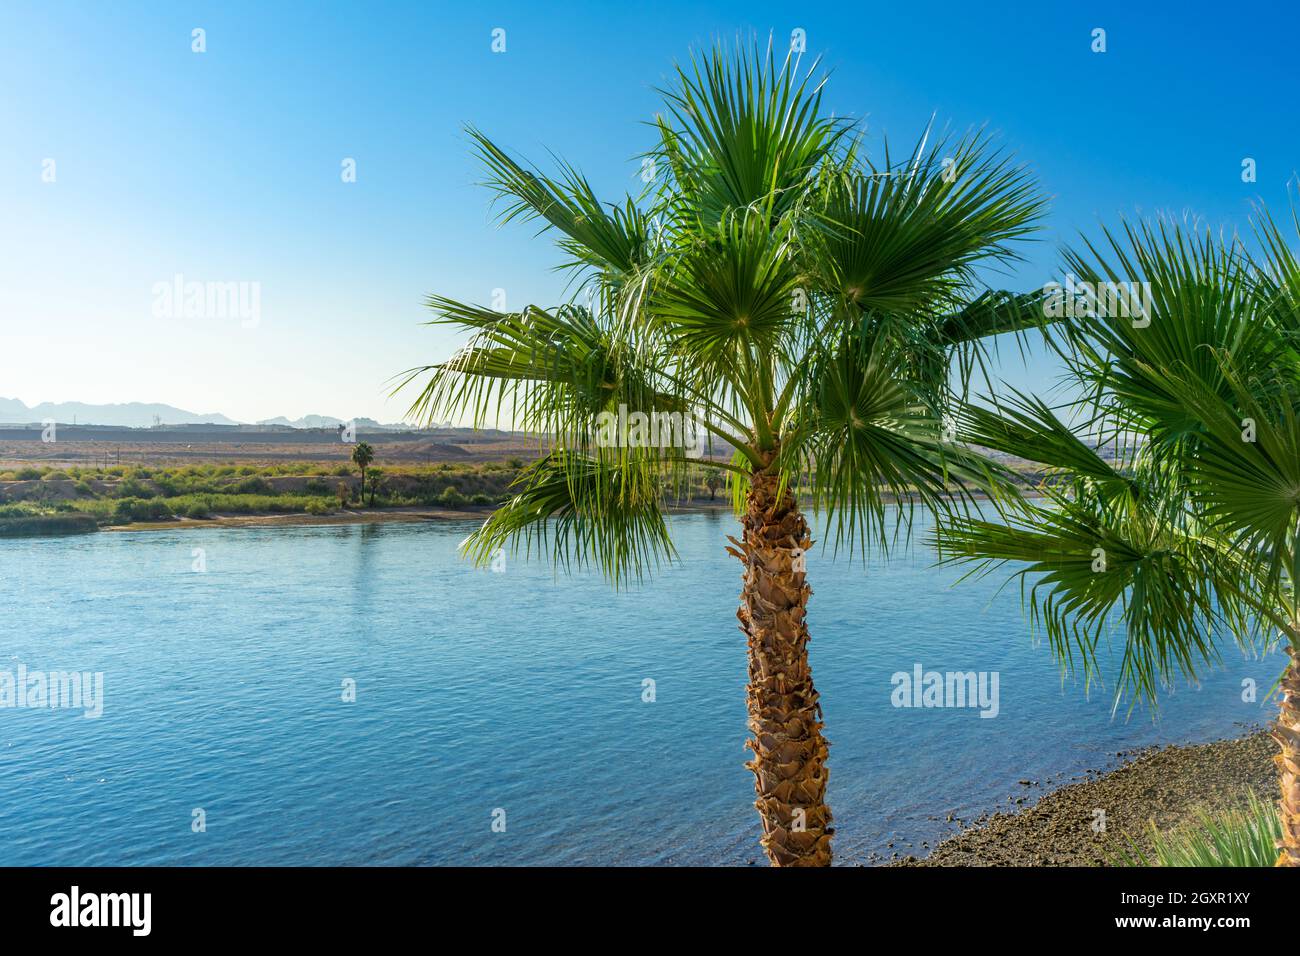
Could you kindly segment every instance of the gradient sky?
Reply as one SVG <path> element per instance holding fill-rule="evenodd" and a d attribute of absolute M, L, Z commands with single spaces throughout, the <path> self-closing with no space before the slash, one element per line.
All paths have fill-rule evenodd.
<path fill-rule="evenodd" d="M 650 144 L 656 93 L 675 60 L 714 38 L 774 34 L 782 45 L 797 26 L 832 73 L 825 105 L 866 123 L 868 149 L 911 146 L 931 116 L 957 130 L 987 123 L 1035 172 L 1052 203 L 1046 230 L 1005 285 L 1029 290 L 1058 275 L 1058 244 L 1121 214 L 1194 213 L 1215 227 L 1245 228 L 1252 198 L 1283 212 L 1300 159 L 1296 4 L 1171 3 L 1139 12 L 1132 3 L 1006 4 L 955 2 L 826 5 L 745 3 L 433 4 L 5 2 L 0 13 L 0 395 L 25 401 L 160 402 L 244 420 L 314 413 L 397 421 L 410 401 L 387 397 L 389 379 L 404 368 L 445 358 L 458 343 L 450 332 L 424 328 L 423 296 L 431 292 L 482 302 L 503 287 L 509 307 L 554 301 L 562 286 L 554 251 L 529 225 L 496 228 L 462 131 L 471 122 L 528 159 L 546 163 L 548 148 L 576 164 L 611 199 L 639 186 L 637 154 Z M 153 285 L 179 273 L 192 280 L 260 282 L 261 322 L 253 329 L 232 320 L 155 317 Z M 1025 367 L 1012 349 L 1002 367 L 1008 382 L 1041 390 L 1053 372 L 1036 354 Z M 1089 50 L 1094 27 L 1107 30 L 1107 53 Z M 1242 183 L 1242 158 L 1257 160 L 1258 182 Z M 206 29 L 207 53 L 190 52 L 194 27 Z M 340 181 L 345 157 L 357 160 L 357 183 Z M 506 29 L 506 53 L 491 52 L 491 30 Z M 42 182 L 43 160 L 56 160 L 56 182 Z"/>

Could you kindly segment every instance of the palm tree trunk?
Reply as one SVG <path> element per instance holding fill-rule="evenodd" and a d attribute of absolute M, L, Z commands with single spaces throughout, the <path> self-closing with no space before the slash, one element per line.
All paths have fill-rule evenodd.
<path fill-rule="evenodd" d="M 805 613 L 811 590 L 802 571 L 795 571 L 796 548 L 806 552 L 811 546 L 808 527 L 789 489 L 779 490 L 779 477 L 766 472 L 753 475 L 743 525 L 743 542 L 731 541 L 741 550 L 727 549 L 744 562 L 742 602 L 737 614 L 748 643 L 749 680 L 747 696 L 751 740 L 746 742 L 755 758 L 745 765 L 755 774 L 756 803 L 763 829 L 762 846 L 774 866 L 828 866 L 831 862 L 831 812 L 825 802 L 827 742 L 822 735 L 821 710 L 809 667 Z"/>
<path fill-rule="evenodd" d="M 1279 768 L 1281 791 L 1280 809 L 1282 829 L 1277 866 L 1300 866 L 1300 648 L 1293 644 L 1286 649 L 1291 660 L 1281 681 L 1280 713 L 1272 735 L 1280 748 L 1280 754 L 1274 758 Z"/>

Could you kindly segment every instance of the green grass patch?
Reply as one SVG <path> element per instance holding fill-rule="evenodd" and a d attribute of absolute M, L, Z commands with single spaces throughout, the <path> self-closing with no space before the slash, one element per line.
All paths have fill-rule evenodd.
<path fill-rule="evenodd" d="M 1148 852 L 1130 838 L 1128 850 L 1117 861 L 1120 865 L 1150 867 L 1273 867 L 1278 857 L 1277 842 L 1281 835 L 1281 823 L 1278 807 L 1262 801 L 1251 791 L 1244 805 L 1213 813 L 1197 809 L 1194 821 L 1163 833 L 1151 824 L 1149 836 L 1152 847 Z"/>

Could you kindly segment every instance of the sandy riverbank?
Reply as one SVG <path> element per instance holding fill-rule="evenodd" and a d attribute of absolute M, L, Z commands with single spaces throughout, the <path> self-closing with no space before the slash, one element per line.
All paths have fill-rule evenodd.
<path fill-rule="evenodd" d="M 969 829 L 942 842 L 925 859 L 907 858 L 894 865 L 949 866 L 1109 866 L 1131 835 L 1146 848 L 1149 820 L 1164 829 L 1192 819 L 1197 805 L 1213 810 L 1242 802 L 1248 789 L 1269 802 L 1276 798 L 1277 780 L 1273 758 L 1278 749 L 1265 732 L 1254 732 L 1241 738 L 1187 746 L 1169 746 L 1135 753 L 1120 767 L 1045 793 L 1037 781 L 1027 781 L 1020 789 L 1035 803 L 1017 811 L 993 814 L 975 821 Z M 1106 811 L 1105 833 L 1095 833 L 1092 825 L 1097 808 Z"/>

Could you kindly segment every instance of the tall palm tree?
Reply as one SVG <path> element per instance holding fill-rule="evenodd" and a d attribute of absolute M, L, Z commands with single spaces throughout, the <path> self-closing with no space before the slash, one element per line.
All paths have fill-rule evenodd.
<path fill-rule="evenodd" d="M 361 472 L 361 479 L 359 500 L 363 505 L 365 501 L 366 471 L 369 465 L 373 462 L 375 455 L 373 448 L 366 442 L 358 442 L 352 452 L 351 459 L 359 468 Z"/>
<path fill-rule="evenodd" d="M 621 424 L 636 415 L 678 416 L 736 451 L 721 467 L 731 475 L 741 532 L 727 550 L 744 564 L 738 621 L 748 643 L 749 745 L 765 853 L 774 865 L 829 865 L 832 815 L 826 803 L 827 744 L 808 654 L 807 604 L 811 593 L 803 561 L 813 535 L 791 488 L 805 485 L 836 549 L 887 545 L 918 508 L 935 507 L 974 486 L 995 486 L 1002 476 L 991 464 L 948 441 L 943 419 L 957 401 L 948 384 L 954 362 L 964 383 L 983 362 L 982 336 L 1028 328 L 1040 319 L 1037 297 L 994 292 L 979 283 L 976 271 L 1014 258 L 1010 243 L 1031 232 L 1042 206 L 1025 172 L 978 134 L 916 147 L 902 162 L 865 160 L 850 123 L 824 115 L 821 80 L 790 58 L 779 63 L 769 49 L 716 49 L 677 68 L 655 124 L 659 140 L 642 161 L 650 183 L 641 195 L 606 205 L 574 168 L 563 163 L 554 177 L 526 168 L 477 130 L 469 133 L 503 206 L 502 220 L 532 219 L 555 231 L 573 280 L 573 302 L 505 313 L 433 295 L 435 321 L 471 333 L 470 342 L 444 363 L 411 370 L 402 384 L 428 377 L 411 411 L 423 419 L 465 417 L 479 424 L 500 419 L 547 436 L 549 453 L 521 473 L 512 495 L 464 545 L 480 563 L 505 544 L 551 552 L 557 563 L 596 564 L 617 586 L 674 557 L 662 496 L 696 462 L 683 443 Z M 885 509 L 896 498 L 908 501 L 891 520 Z"/>
<path fill-rule="evenodd" d="M 981 573 L 1008 561 L 1023 563 L 1019 571 L 1034 624 L 1042 627 L 1064 666 L 1096 674 L 1096 645 L 1115 621 L 1124 628 L 1125 644 L 1117 696 L 1154 699 L 1158 687 L 1216 661 L 1225 634 L 1248 646 L 1268 647 L 1279 632 L 1292 659 L 1281 680 L 1280 713 L 1273 735 L 1278 743 L 1283 833 L 1279 865 L 1300 865 L 1300 608 L 1296 594 L 1300 492 L 1300 264 L 1265 212 L 1253 255 L 1240 240 L 1190 232 L 1171 222 L 1131 225 L 1066 255 L 1067 267 L 1086 291 L 1136 281 L 1149 283 L 1150 302 L 1142 314 L 1127 314 L 1086 293 L 1051 331 L 1075 386 L 1072 429 L 1043 401 L 1016 393 L 995 403 L 997 411 L 968 405 L 960 414 L 962 437 L 980 446 L 1008 451 L 1046 466 L 1042 503 L 1023 501 L 1004 510 L 1000 521 L 961 515 L 937 529 L 937 544 L 948 561 L 975 562 Z M 1111 461 L 1074 433 L 1088 430 L 1116 455 Z"/>

